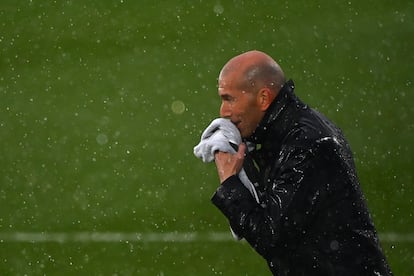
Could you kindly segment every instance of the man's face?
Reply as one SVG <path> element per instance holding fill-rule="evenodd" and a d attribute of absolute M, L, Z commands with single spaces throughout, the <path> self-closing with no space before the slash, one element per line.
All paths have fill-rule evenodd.
<path fill-rule="evenodd" d="M 219 77 L 219 85 L 218 92 L 221 99 L 220 116 L 231 120 L 239 130 L 243 138 L 249 137 L 254 131 L 256 129 L 264 114 L 261 110 L 259 104 L 259 99 L 255 93 L 241 90 L 237 86 L 231 77 Z"/>

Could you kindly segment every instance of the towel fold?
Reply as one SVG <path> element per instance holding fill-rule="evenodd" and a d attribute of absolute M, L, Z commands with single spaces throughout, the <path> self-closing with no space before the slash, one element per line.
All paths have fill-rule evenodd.
<path fill-rule="evenodd" d="M 219 118 L 212 121 L 209 126 L 205 129 L 201 136 L 201 140 L 199 144 L 194 148 L 194 153 L 196 157 L 200 158 L 204 162 L 212 162 L 214 159 L 214 155 L 216 151 L 228 152 L 233 154 L 237 151 L 230 145 L 233 144 L 237 146 L 241 143 L 241 137 L 239 131 L 233 123 L 227 119 Z"/>
<path fill-rule="evenodd" d="M 236 126 L 228 119 L 218 118 L 211 122 L 202 134 L 200 143 L 194 147 L 194 155 L 206 163 L 214 161 L 214 155 L 216 151 L 226 152 L 234 154 L 236 153 L 236 149 L 242 141 L 240 133 Z M 239 179 L 250 192 L 257 203 L 260 203 L 257 193 L 253 184 L 248 177 L 243 167 L 238 174 Z"/>

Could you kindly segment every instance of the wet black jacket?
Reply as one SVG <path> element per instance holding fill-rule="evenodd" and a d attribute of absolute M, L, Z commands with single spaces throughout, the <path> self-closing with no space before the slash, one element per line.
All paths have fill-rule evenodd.
<path fill-rule="evenodd" d="M 239 236 L 245 238 L 254 249 L 267 260 L 270 269 L 274 275 L 364 275 L 391 275 L 390 271 L 381 248 L 357 178 L 351 151 L 341 131 L 325 117 L 302 102 L 293 94 L 293 82 L 288 81 L 270 107 L 262 121 L 249 140 L 256 144 L 256 149 L 246 156 L 244 167 L 250 178 L 256 181 L 262 205 L 258 205 L 236 175 L 224 181 L 213 196 L 212 201 L 228 219 L 233 231 Z"/>

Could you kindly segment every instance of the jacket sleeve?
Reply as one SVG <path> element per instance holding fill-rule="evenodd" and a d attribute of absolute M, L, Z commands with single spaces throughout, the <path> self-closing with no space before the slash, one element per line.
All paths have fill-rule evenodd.
<path fill-rule="evenodd" d="M 272 172 L 264 181 L 267 183 L 260 183 L 266 188 L 261 199 L 262 204 L 257 204 L 249 192 L 242 184 L 237 176 L 233 176 L 224 181 L 213 196 L 212 201 L 221 211 L 227 218 L 233 230 L 238 236 L 246 239 L 256 250 L 260 254 L 265 257 L 275 248 L 280 246 L 281 236 L 284 235 L 283 239 L 291 232 L 293 238 L 297 234 L 290 231 L 300 232 L 302 227 L 306 223 L 302 216 L 303 214 L 312 212 L 305 209 L 310 206 L 301 202 L 312 196 L 315 201 L 319 194 L 311 191 L 307 191 L 311 183 L 317 183 L 314 164 L 318 163 L 315 157 L 314 151 L 308 149 L 294 148 L 285 148 L 281 153 L 272 170 Z"/>

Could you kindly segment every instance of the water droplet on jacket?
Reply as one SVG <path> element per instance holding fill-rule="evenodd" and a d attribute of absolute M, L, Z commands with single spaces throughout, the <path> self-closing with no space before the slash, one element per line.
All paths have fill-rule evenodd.
<path fill-rule="evenodd" d="M 339 242 L 337 240 L 333 240 L 332 242 L 331 240 L 330 246 L 331 250 L 335 251 L 339 249 Z"/>

